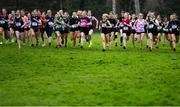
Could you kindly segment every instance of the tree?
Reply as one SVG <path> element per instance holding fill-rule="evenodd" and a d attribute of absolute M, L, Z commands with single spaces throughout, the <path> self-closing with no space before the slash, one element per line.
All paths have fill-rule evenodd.
<path fill-rule="evenodd" d="M 136 15 L 140 13 L 140 4 L 139 0 L 134 0 L 135 8 Z"/>

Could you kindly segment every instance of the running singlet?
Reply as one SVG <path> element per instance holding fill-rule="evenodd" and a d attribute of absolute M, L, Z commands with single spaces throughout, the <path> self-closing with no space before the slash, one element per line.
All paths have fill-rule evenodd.
<path fill-rule="evenodd" d="M 62 17 L 58 17 L 60 18 L 55 19 L 57 25 L 55 26 L 55 30 L 59 30 L 57 31 L 62 30 L 66 29 L 65 28 L 65 25 L 61 24 L 59 24 L 65 21 L 64 20 Z M 57 22 L 61 22 L 59 23 Z"/>
<path fill-rule="evenodd" d="M 90 23 L 90 19 L 87 17 L 83 17 L 85 18 L 80 18 L 79 23 L 80 21 L 80 27 L 87 28 L 89 28 L 89 25 L 88 24 Z"/>
<path fill-rule="evenodd" d="M 50 26 L 54 24 L 54 17 L 46 16 L 47 23 L 46 26 L 47 30 L 49 28 L 53 28 Z"/>
<path fill-rule="evenodd" d="M 136 32 L 139 33 L 144 33 L 145 31 L 145 20 L 143 18 L 142 20 L 138 19 L 136 23 Z"/>
<path fill-rule="evenodd" d="M 2 14 L 0 17 L 0 27 L 2 27 L 6 29 L 8 28 L 8 24 L 7 19 L 8 21 L 8 15 L 3 16 Z"/>
<path fill-rule="evenodd" d="M 77 18 L 70 18 L 69 23 L 69 24 L 71 27 L 72 28 L 77 28 L 78 27 L 77 23 L 78 25 L 79 19 Z"/>
<path fill-rule="evenodd" d="M 169 33 L 169 29 L 167 25 L 167 22 L 163 24 L 163 32 L 165 33 Z"/>
<path fill-rule="evenodd" d="M 14 28 L 14 23 L 15 17 L 13 16 L 9 16 L 9 28 Z"/>
<path fill-rule="evenodd" d="M 163 29 L 163 23 L 161 22 L 159 22 L 159 26 L 157 28 L 158 32 L 161 32 Z"/>
<path fill-rule="evenodd" d="M 107 28 L 109 25 L 107 20 L 101 20 L 100 23 L 101 29 L 102 27 L 101 31 L 102 33 L 106 34 L 110 33 L 108 31 L 108 28 Z"/>
<path fill-rule="evenodd" d="M 115 27 L 117 23 L 118 22 L 114 19 L 109 19 L 110 24 L 111 22 L 112 28 L 116 28 Z"/>
<path fill-rule="evenodd" d="M 154 30 L 154 31 L 157 30 L 157 25 L 156 25 L 154 20 L 152 20 L 148 22 L 148 29 L 149 31 Z"/>
<path fill-rule="evenodd" d="M 63 19 L 65 23 L 66 24 L 68 24 L 69 20 L 69 18 L 63 18 Z M 65 24 L 66 29 L 67 27 Z"/>
<path fill-rule="evenodd" d="M 179 31 L 180 23 L 178 20 L 174 20 L 176 21 L 170 21 L 169 25 L 170 31 L 174 32 L 175 31 Z"/>
<path fill-rule="evenodd" d="M 44 21 L 45 20 L 45 16 L 42 15 L 41 14 L 40 19 L 42 23 L 39 23 L 39 28 L 41 29 L 45 27 L 44 24 L 43 20 Z"/>
<path fill-rule="evenodd" d="M 123 29 L 123 31 L 127 32 L 127 31 L 131 30 L 130 29 L 129 25 L 131 20 L 127 18 L 128 19 L 122 19 Z"/>
<path fill-rule="evenodd" d="M 4 27 L 2 26 L 6 23 L 3 16 L 0 16 L 0 27 Z"/>
<path fill-rule="evenodd" d="M 92 16 L 87 17 L 90 19 L 90 26 L 89 24 L 90 29 L 93 29 L 93 25 L 96 25 L 94 24 L 95 18 L 96 17 Z"/>
<path fill-rule="evenodd" d="M 17 18 L 16 16 L 15 19 L 15 26 L 16 30 L 22 29 L 21 28 L 22 24 L 23 26 L 23 21 L 22 17 Z"/>
<path fill-rule="evenodd" d="M 33 15 L 31 18 L 31 27 L 34 28 L 38 28 L 38 22 L 36 21 L 39 21 L 39 17 L 37 16 L 34 17 Z"/>
<path fill-rule="evenodd" d="M 122 21 L 123 19 L 123 17 L 119 17 L 119 19 L 118 19 L 120 24 L 119 25 L 120 29 L 123 29 L 123 25 L 124 26 Z"/>
<path fill-rule="evenodd" d="M 26 24 L 24 26 L 25 29 L 28 28 L 28 18 L 29 17 L 25 16 L 24 15 L 23 20 Z"/>
<path fill-rule="evenodd" d="M 135 28 L 135 24 L 136 20 L 131 20 L 132 30 L 133 30 L 137 29 Z"/>

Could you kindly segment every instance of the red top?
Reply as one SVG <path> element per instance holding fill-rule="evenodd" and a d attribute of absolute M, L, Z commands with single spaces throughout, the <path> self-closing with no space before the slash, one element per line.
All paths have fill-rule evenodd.
<path fill-rule="evenodd" d="M 39 24 L 39 27 L 40 29 L 45 27 L 43 20 L 44 21 L 45 20 L 45 16 L 41 15 L 40 17 L 42 24 Z"/>
<path fill-rule="evenodd" d="M 129 25 L 131 21 L 129 18 L 125 18 L 127 19 L 122 19 L 122 23 L 125 25 Z"/>

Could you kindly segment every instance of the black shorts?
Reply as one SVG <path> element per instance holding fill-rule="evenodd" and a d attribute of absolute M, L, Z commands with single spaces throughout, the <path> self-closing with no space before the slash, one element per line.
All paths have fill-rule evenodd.
<path fill-rule="evenodd" d="M 15 29 L 15 31 L 24 32 L 24 28 L 19 27 L 15 27 L 14 31 Z"/>
<path fill-rule="evenodd" d="M 29 31 L 31 29 L 28 27 L 23 29 L 26 31 Z"/>
<path fill-rule="evenodd" d="M 69 31 L 68 27 L 65 27 L 64 32 L 65 33 L 69 33 Z"/>
<path fill-rule="evenodd" d="M 102 28 L 101 32 L 105 34 L 109 34 L 109 32 L 107 28 Z"/>
<path fill-rule="evenodd" d="M 45 28 L 40 28 L 40 32 L 43 33 L 45 32 Z"/>
<path fill-rule="evenodd" d="M 129 30 L 125 31 L 123 31 L 124 34 L 125 32 L 127 36 L 130 36 L 131 35 L 131 31 Z"/>
<path fill-rule="evenodd" d="M 65 30 L 58 30 L 61 34 L 61 35 L 65 34 Z"/>
<path fill-rule="evenodd" d="M 162 32 L 165 34 L 169 34 L 170 33 L 169 29 L 165 28 L 164 27 Z"/>
<path fill-rule="evenodd" d="M 137 33 L 135 29 L 132 29 L 131 32 L 133 34 Z"/>
<path fill-rule="evenodd" d="M 171 32 L 167 31 L 163 31 L 164 34 L 169 34 Z"/>
<path fill-rule="evenodd" d="M 38 32 L 38 27 L 30 27 L 35 31 L 33 32 Z"/>
<path fill-rule="evenodd" d="M 1 26 L 4 30 L 8 30 L 9 28 L 7 24 L 0 24 L 0 28 Z"/>
<path fill-rule="evenodd" d="M 85 27 L 80 27 L 80 32 L 82 32 L 86 35 L 89 35 L 89 28 Z"/>
<path fill-rule="evenodd" d="M 159 33 L 162 33 L 163 31 L 164 30 L 160 29 L 156 31 Z"/>
<path fill-rule="evenodd" d="M 47 34 L 48 37 L 51 37 L 53 32 L 53 28 L 45 28 L 45 30 Z"/>
<path fill-rule="evenodd" d="M 144 32 L 135 32 L 139 35 L 143 33 L 146 33 Z"/>
<path fill-rule="evenodd" d="M 115 32 L 116 29 L 114 28 L 109 28 L 109 32 L 112 33 L 110 32 Z"/>
<path fill-rule="evenodd" d="M 124 26 L 123 29 L 123 33 L 125 33 L 129 36 L 131 33 L 131 28 L 128 26 Z"/>
<path fill-rule="evenodd" d="M 78 28 L 70 28 L 70 32 L 73 32 L 78 31 Z"/>
<path fill-rule="evenodd" d="M 90 24 L 89 29 L 93 29 L 93 25 L 91 25 Z"/>
<path fill-rule="evenodd" d="M 179 36 L 180 34 L 180 32 L 177 30 L 173 30 L 169 33 L 172 34 L 176 34 L 174 35 Z"/>
<path fill-rule="evenodd" d="M 120 32 L 120 29 L 118 28 L 113 28 L 116 30 L 113 32 Z"/>
<path fill-rule="evenodd" d="M 155 29 L 148 29 L 148 33 L 152 33 L 154 35 L 158 35 L 158 31 Z"/>

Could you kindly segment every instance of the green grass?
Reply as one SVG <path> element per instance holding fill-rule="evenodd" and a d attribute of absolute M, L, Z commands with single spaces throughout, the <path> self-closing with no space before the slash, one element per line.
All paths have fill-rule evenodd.
<path fill-rule="evenodd" d="M 63 48 L 59 49 L 55 49 L 55 42 L 52 47 L 40 48 L 42 47 L 31 48 L 24 45 L 20 51 L 15 45 L 0 46 L 0 105 L 30 105 L 28 106 L 37 105 L 113 105 L 180 105 L 180 45 L 178 45 L 177 52 L 172 52 L 169 48 L 168 42 L 164 47 L 162 45 L 160 49 L 156 49 L 152 52 L 149 52 L 145 47 L 142 51 L 138 48 L 133 49 L 130 41 L 126 51 L 119 47 L 113 47 L 112 51 L 107 50 L 104 54 L 101 50 L 101 42 L 99 34 L 95 34 L 93 38 L 94 41 L 92 49 L 87 48 L 87 43 L 84 49 Z"/>

